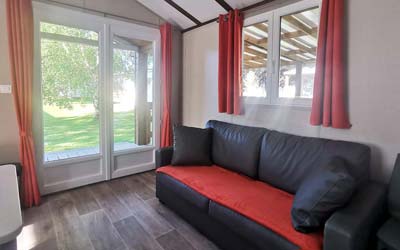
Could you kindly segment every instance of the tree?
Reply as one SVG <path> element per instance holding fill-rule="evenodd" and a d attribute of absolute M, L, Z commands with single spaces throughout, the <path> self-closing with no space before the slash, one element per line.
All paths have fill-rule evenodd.
<path fill-rule="evenodd" d="M 96 112 L 96 116 L 99 112 L 99 55 L 99 48 L 96 44 L 98 40 L 98 34 L 95 32 L 46 23 L 41 23 L 41 30 L 42 34 L 58 34 L 66 38 L 70 37 L 79 38 L 87 43 L 76 41 L 65 41 L 43 38 L 41 42 L 42 74 L 42 84 L 43 100 L 45 104 L 51 105 L 55 105 L 60 108 L 65 108 L 72 109 L 74 103 L 78 103 L 85 104 L 90 103 L 94 105 Z M 129 60 L 128 56 L 132 56 L 132 53 L 119 53 L 117 49 L 114 54 L 113 67 L 114 74 L 120 78 L 136 79 L 134 73 L 135 61 Z M 116 91 L 120 90 L 120 79 L 114 82 L 114 88 Z"/>

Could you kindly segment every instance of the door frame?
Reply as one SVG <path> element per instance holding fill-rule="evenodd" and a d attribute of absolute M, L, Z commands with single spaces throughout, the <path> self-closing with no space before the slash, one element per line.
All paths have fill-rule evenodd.
<path fill-rule="evenodd" d="M 108 138 L 110 149 L 110 169 L 109 178 L 118 178 L 124 176 L 150 170 L 155 168 L 155 162 L 154 153 L 160 144 L 160 137 L 161 107 L 160 97 L 161 81 L 160 73 L 161 47 L 161 39 L 159 30 L 135 24 L 120 21 L 113 19 L 109 19 L 109 34 L 108 38 L 110 39 L 107 44 L 111 47 L 107 49 L 109 60 L 106 60 L 108 69 L 108 92 L 112 93 L 113 82 L 112 61 L 113 55 L 112 40 L 114 35 L 148 41 L 152 41 L 153 47 L 153 58 L 154 62 L 153 75 L 153 114 L 152 119 L 153 141 L 153 145 L 145 146 L 141 146 L 137 148 L 117 151 L 114 151 L 113 133 L 113 105 L 112 94 L 107 97 L 111 99 L 106 100 L 108 108 Z M 141 164 L 121 169 L 116 169 L 116 158 L 120 156 L 132 154 L 138 154 L 151 151 L 153 156 L 153 162 Z"/>
<path fill-rule="evenodd" d="M 160 34 L 158 29 L 124 21 L 117 20 L 51 4 L 33 1 L 34 15 L 34 58 L 33 107 L 33 128 L 35 143 L 36 168 L 41 195 L 69 189 L 126 175 L 153 169 L 155 168 L 155 158 L 150 164 L 130 169 L 114 174 L 114 165 L 112 117 L 112 31 L 121 29 L 126 33 L 134 34 L 135 39 L 149 40 L 153 42 L 154 55 L 153 90 L 153 135 L 154 141 L 152 146 L 118 152 L 116 154 L 133 154 L 145 151 L 155 151 L 159 146 L 160 123 L 161 117 L 160 110 Z M 99 131 L 99 154 L 85 156 L 50 162 L 44 162 L 43 112 L 41 85 L 41 56 L 40 46 L 41 42 L 40 25 L 42 21 L 84 29 L 92 30 L 98 32 L 99 50 L 99 96 L 100 108 Z M 52 171 L 64 168 L 69 166 L 73 171 L 82 172 L 82 176 L 63 180 L 50 180 L 46 173 L 51 167 Z M 89 164 L 98 161 L 100 165 L 97 172 L 85 172 L 82 164 Z"/>

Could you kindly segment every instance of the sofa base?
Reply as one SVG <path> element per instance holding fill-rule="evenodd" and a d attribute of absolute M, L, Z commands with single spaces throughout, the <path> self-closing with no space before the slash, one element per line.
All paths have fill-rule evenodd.
<path fill-rule="evenodd" d="M 195 206 L 180 198 L 165 185 L 160 185 L 158 181 L 157 182 L 156 196 L 162 203 L 177 213 L 190 224 L 193 226 L 222 249 L 231 250 L 261 250 L 254 246 L 237 234 L 231 231 L 229 228 L 213 219 L 208 215 Z"/>

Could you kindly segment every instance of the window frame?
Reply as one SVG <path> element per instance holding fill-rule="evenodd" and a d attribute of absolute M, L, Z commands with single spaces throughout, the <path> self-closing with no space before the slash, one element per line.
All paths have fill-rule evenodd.
<path fill-rule="evenodd" d="M 267 76 L 266 93 L 266 97 L 258 97 L 244 96 L 242 97 L 244 104 L 254 104 L 276 106 L 301 107 L 310 108 L 312 103 L 312 98 L 297 97 L 291 98 L 279 97 L 279 79 L 280 57 L 280 45 L 281 19 L 282 17 L 290 14 L 304 11 L 316 7 L 321 8 L 321 0 L 304 0 L 299 2 L 282 7 L 263 13 L 253 16 L 245 18 L 244 21 L 243 29 L 247 26 L 267 21 L 268 23 L 268 52 L 267 71 L 271 73 Z M 242 42 L 242 54 L 243 56 L 245 44 L 243 35 Z M 242 71 L 244 66 L 242 65 Z"/>

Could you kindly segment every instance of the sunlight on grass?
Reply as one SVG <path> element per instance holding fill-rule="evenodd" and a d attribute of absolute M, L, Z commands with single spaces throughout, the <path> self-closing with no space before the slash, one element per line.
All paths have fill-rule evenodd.
<path fill-rule="evenodd" d="M 92 147 L 99 147 L 99 120 L 94 114 L 68 117 L 60 116 L 62 117 L 55 117 L 44 111 L 44 131 L 45 153 Z M 115 135 L 114 138 L 115 142 L 128 142 L 135 143 L 135 115 L 134 110 L 130 112 L 124 112 L 114 113 L 114 131 Z"/>

